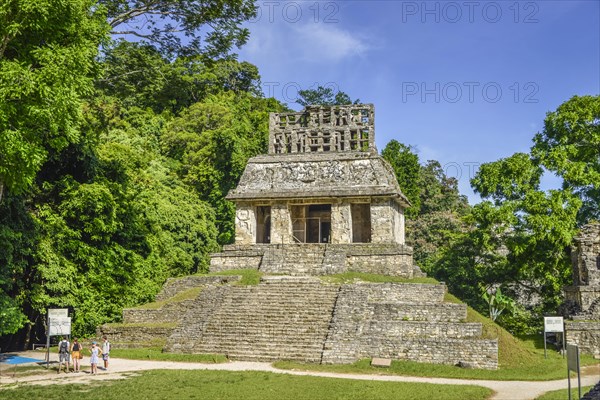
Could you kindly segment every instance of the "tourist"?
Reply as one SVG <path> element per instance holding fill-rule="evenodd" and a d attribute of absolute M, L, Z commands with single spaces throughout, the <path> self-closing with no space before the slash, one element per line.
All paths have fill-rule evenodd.
<path fill-rule="evenodd" d="M 104 370 L 108 370 L 109 361 L 110 345 L 109 341 L 108 341 L 106 336 L 103 336 L 102 352 L 102 356 L 104 364 Z"/>
<path fill-rule="evenodd" d="M 70 349 L 72 358 L 73 360 L 73 372 L 78 373 L 76 372 L 80 372 L 80 367 L 81 361 L 80 361 L 83 357 L 83 352 L 82 345 L 78 342 L 78 338 L 74 338 L 74 340 L 72 344 Z"/>
<path fill-rule="evenodd" d="M 66 367 L 65 372 L 69 374 L 69 360 L 70 356 L 69 351 L 70 345 L 67 339 L 63 337 L 62 336 L 58 346 L 59 358 L 58 374 L 59 373 L 60 373 L 62 366 L 62 365 L 64 361 Z"/>
<path fill-rule="evenodd" d="M 90 360 L 91 368 L 91 374 L 97 374 L 97 366 L 99 358 L 99 354 L 101 354 L 101 350 L 97 347 L 97 343 L 94 341 L 90 350 L 91 354 Z"/>

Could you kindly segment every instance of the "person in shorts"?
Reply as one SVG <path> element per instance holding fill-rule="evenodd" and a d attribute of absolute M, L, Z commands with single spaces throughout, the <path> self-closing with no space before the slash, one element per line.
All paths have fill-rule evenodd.
<path fill-rule="evenodd" d="M 62 337 L 61 336 L 61 340 L 58 345 L 59 359 L 58 374 L 61 371 L 63 362 L 65 363 L 65 372 L 69 374 L 69 366 L 70 354 L 69 352 L 70 348 L 70 344 L 66 338 Z"/>
<path fill-rule="evenodd" d="M 81 362 L 80 361 L 83 357 L 83 352 L 82 354 L 83 349 L 81 343 L 78 342 L 78 338 L 74 338 L 74 340 L 72 344 L 70 349 L 73 362 L 73 372 L 77 373 L 80 372 L 80 366 Z"/>
<path fill-rule="evenodd" d="M 104 365 L 104 371 L 108 370 L 109 362 L 110 344 L 106 336 L 103 336 L 102 351 L 102 357 Z"/>

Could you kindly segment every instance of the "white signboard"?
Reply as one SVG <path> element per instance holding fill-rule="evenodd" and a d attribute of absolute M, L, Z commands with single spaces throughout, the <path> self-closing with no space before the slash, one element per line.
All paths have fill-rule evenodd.
<path fill-rule="evenodd" d="M 48 336 L 58 336 L 60 335 L 65 336 L 71 334 L 71 317 L 58 317 L 49 319 Z"/>
<path fill-rule="evenodd" d="M 544 317 L 544 331 L 547 332 L 564 332 L 564 330 L 563 317 Z"/>
<path fill-rule="evenodd" d="M 48 309 L 48 318 L 57 318 L 64 317 L 64 318 L 68 317 L 68 308 L 64 308 L 58 309 L 60 308 L 55 308 L 53 309 Z"/>

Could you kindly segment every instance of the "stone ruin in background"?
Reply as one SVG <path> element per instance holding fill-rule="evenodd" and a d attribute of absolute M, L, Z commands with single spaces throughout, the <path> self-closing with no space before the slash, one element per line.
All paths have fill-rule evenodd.
<path fill-rule="evenodd" d="M 572 253 L 573 285 L 565 287 L 565 314 L 570 320 L 565 322 L 567 343 L 578 344 L 581 351 L 600 358 L 600 222 L 583 226 L 578 236 L 574 238 L 574 244 Z"/>
<path fill-rule="evenodd" d="M 124 325 L 104 325 L 98 333 L 111 335 L 113 343 L 155 343 L 166 338 L 164 350 L 169 352 L 225 354 L 232 359 L 265 361 L 286 360 L 320 363 L 351 363 L 360 359 L 376 357 L 491 369 L 498 366 L 498 341 L 482 337 L 482 323 L 467 322 L 467 305 L 446 302 L 446 285 L 427 283 L 337 283 L 326 276 L 349 272 L 377 274 L 411 279 L 425 275 L 413 264 L 412 249 L 404 243 L 404 210 L 411 205 L 402 193 L 392 168 L 377 152 L 375 145 L 374 108 L 371 104 L 343 106 L 311 106 L 301 112 L 270 114 L 269 154 L 250 158 L 238 185 L 226 197 L 236 204 L 236 225 L 235 244 L 224 246 L 222 253 L 212 254 L 210 270 L 215 273 L 244 269 L 259 270 L 263 275 L 259 284 L 247 286 L 236 284 L 237 276 L 193 276 L 168 280 L 158 297 L 161 307 L 128 309 L 123 312 Z M 181 301 L 172 301 L 194 291 L 194 297 Z"/>

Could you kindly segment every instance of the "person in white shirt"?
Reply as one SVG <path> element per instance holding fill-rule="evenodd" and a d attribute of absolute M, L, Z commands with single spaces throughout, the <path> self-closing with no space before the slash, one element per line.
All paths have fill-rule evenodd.
<path fill-rule="evenodd" d="M 110 344 L 106 336 L 103 336 L 102 351 L 102 356 L 104 364 L 104 370 L 108 370 L 109 362 Z"/>

